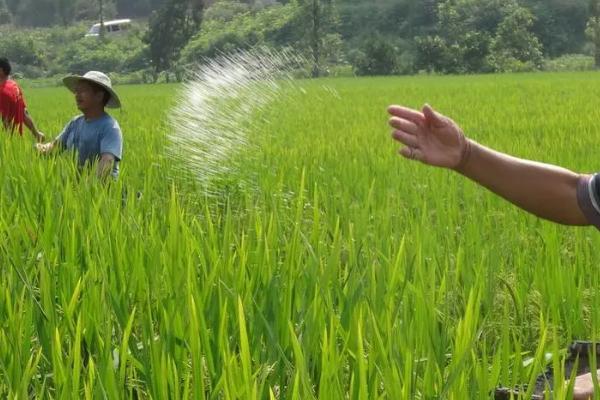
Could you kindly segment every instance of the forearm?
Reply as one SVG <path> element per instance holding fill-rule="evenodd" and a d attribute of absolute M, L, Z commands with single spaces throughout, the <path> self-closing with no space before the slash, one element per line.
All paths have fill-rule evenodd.
<path fill-rule="evenodd" d="M 52 153 L 56 148 L 61 148 L 62 145 L 59 138 L 54 139 L 54 140 L 47 143 L 39 143 L 36 145 L 39 152 L 44 155 L 48 155 Z"/>
<path fill-rule="evenodd" d="M 25 112 L 24 124 L 31 132 L 34 136 L 37 136 L 39 132 L 33 121 L 33 120 L 27 110 Z"/>
<path fill-rule="evenodd" d="M 45 135 L 41 132 L 38 129 L 32 119 L 27 110 L 25 110 L 25 115 L 24 122 L 27 127 L 30 131 L 31 133 L 38 142 L 44 142 L 45 138 Z"/>
<path fill-rule="evenodd" d="M 579 207 L 577 197 L 577 186 L 581 176 L 564 168 L 517 158 L 487 148 L 470 140 L 470 151 L 467 158 L 457 171 L 521 208 L 539 217 L 563 224 L 570 225 L 588 225 L 588 221 Z"/>
<path fill-rule="evenodd" d="M 111 172 L 114 161 L 114 159 L 113 159 L 102 157 L 99 162 L 98 164 L 97 171 L 97 177 L 102 181 L 106 180 L 110 173 Z"/>

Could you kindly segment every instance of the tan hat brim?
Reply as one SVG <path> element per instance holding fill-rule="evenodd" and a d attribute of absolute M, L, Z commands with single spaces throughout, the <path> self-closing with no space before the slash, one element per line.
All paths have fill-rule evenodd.
<path fill-rule="evenodd" d="M 81 81 L 90 82 L 102 87 L 110 94 L 110 98 L 106 106 L 108 108 L 121 108 L 121 103 L 119 97 L 115 91 L 111 88 L 102 83 L 95 80 L 86 78 L 82 76 L 76 75 L 72 75 L 64 78 L 63 83 L 70 91 L 74 93 L 76 85 Z"/>

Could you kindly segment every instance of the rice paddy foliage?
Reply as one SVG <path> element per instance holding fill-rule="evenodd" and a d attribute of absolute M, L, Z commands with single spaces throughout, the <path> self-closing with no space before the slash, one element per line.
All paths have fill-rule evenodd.
<path fill-rule="evenodd" d="M 428 102 L 457 120 L 473 139 L 503 151 L 588 172 L 598 170 L 600 82 L 596 73 L 489 76 L 344 79 L 300 82 L 262 111 L 251 126 L 248 162 L 219 187 L 219 195 L 205 196 L 196 182 L 180 176 L 181 164 L 165 156 L 168 110 L 176 96 L 178 86 L 119 86 L 125 108 L 113 114 L 123 127 L 125 146 L 120 180 L 105 187 L 89 173 L 78 174 L 69 155 L 38 157 L 29 138 L 0 136 L 0 398 L 312 399 L 487 399 L 494 386 L 530 382 L 549 362 L 560 371 L 564 347 L 574 338 L 598 339 L 600 328 L 599 234 L 591 228 L 565 228 L 531 217 L 459 176 L 399 159 L 386 124 L 385 106 L 394 102 L 416 107 Z M 76 112 L 71 96 L 65 89 L 29 89 L 26 93 L 33 116 L 48 135 L 56 134 Z M 560 388 L 554 398 L 565 398 L 567 390 Z"/>

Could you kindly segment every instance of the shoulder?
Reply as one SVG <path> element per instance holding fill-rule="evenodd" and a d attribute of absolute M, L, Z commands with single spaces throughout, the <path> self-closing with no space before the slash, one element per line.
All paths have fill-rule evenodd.
<path fill-rule="evenodd" d="M 2 83 L 0 87 L 1 87 L 4 94 L 14 97 L 18 97 L 22 96 L 21 90 L 18 84 L 14 81 L 9 79 Z"/>
<path fill-rule="evenodd" d="M 83 115 L 78 115 L 70 120 L 65 126 L 64 129 L 64 131 L 68 131 L 75 128 L 77 126 L 81 124 L 81 123 L 84 119 Z"/>
<path fill-rule="evenodd" d="M 74 117 L 67 123 L 67 126 L 73 126 L 81 123 L 84 121 L 84 117 L 83 115 L 79 115 Z"/>
<path fill-rule="evenodd" d="M 16 81 L 12 80 L 8 80 L 7 83 L 9 88 L 10 88 L 20 95 L 22 95 L 22 90 L 20 86 Z"/>
<path fill-rule="evenodd" d="M 110 115 L 109 114 L 105 114 L 102 123 L 107 130 L 113 132 L 118 133 L 120 136 L 121 132 L 121 129 L 119 124 L 117 120 Z"/>
<path fill-rule="evenodd" d="M 107 113 L 105 113 L 104 118 L 105 123 L 115 126 L 119 126 L 118 122 L 114 117 Z"/>

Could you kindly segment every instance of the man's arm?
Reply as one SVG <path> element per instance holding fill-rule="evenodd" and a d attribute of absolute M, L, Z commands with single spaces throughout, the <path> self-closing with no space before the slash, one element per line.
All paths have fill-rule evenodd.
<path fill-rule="evenodd" d="M 37 141 L 38 143 L 42 143 L 45 139 L 45 135 L 37 129 L 37 128 L 27 109 L 25 109 L 24 118 L 24 123 L 29 130 Z"/>
<path fill-rule="evenodd" d="M 418 160 L 429 165 L 453 169 L 523 209 L 538 216 L 558 223 L 570 225 L 590 225 L 579 204 L 577 194 L 578 186 L 584 178 L 580 175 L 560 167 L 521 159 L 492 150 L 467 139 L 457 124 L 452 120 L 437 113 L 430 106 L 425 106 L 422 112 L 398 106 L 391 106 L 388 111 L 392 116 L 389 123 L 394 129 L 393 138 L 407 146 L 399 150 L 404 157 Z"/>
<path fill-rule="evenodd" d="M 51 153 L 54 149 L 65 149 L 69 138 L 73 131 L 74 124 L 77 119 L 76 117 L 65 126 L 60 134 L 55 138 L 51 141 L 47 143 L 37 143 L 36 147 L 38 151 L 42 154 L 47 154 Z"/>
<path fill-rule="evenodd" d="M 112 120 L 110 125 L 104 133 L 100 142 L 100 161 L 99 161 L 97 174 L 100 179 L 105 180 L 109 176 L 113 169 L 114 164 L 120 160 L 121 162 L 123 146 L 123 140 L 120 128 L 116 121 Z"/>
<path fill-rule="evenodd" d="M 98 178 L 104 181 L 110 174 L 112 170 L 113 165 L 116 160 L 115 156 L 110 153 L 103 153 L 98 164 L 97 175 Z"/>
<path fill-rule="evenodd" d="M 470 141 L 471 150 L 469 156 L 457 171 L 523 209 L 539 217 L 563 224 L 570 225 L 589 225 L 588 221 L 579 206 L 577 196 L 577 189 L 581 176 L 569 170 L 555 166 L 516 158 L 490 149 Z"/>

